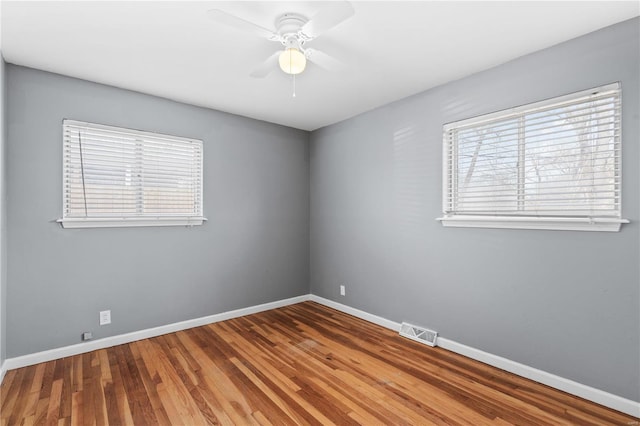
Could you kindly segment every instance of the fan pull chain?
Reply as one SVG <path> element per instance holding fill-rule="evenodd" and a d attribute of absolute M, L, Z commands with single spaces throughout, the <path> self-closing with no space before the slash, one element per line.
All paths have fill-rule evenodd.
<path fill-rule="evenodd" d="M 296 96 L 296 76 L 297 75 L 293 74 L 293 92 L 292 97 L 295 98 Z"/>

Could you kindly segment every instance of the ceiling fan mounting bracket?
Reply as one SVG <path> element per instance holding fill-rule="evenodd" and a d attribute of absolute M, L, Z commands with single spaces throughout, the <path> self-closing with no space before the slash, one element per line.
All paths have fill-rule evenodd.
<path fill-rule="evenodd" d="M 307 41 L 311 39 L 302 32 L 302 27 L 310 20 L 302 15 L 294 13 L 285 13 L 276 19 L 275 26 L 276 24 L 276 33 L 280 36 L 283 41 L 294 36 L 301 41 Z"/>

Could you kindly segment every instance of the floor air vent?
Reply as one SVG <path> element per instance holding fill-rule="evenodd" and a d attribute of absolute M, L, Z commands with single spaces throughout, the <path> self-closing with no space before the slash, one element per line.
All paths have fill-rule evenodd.
<path fill-rule="evenodd" d="M 434 331 L 422 328 L 403 322 L 400 331 L 400 335 L 419 342 L 433 347 L 437 345 L 437 337 L 438 333 Z"/>

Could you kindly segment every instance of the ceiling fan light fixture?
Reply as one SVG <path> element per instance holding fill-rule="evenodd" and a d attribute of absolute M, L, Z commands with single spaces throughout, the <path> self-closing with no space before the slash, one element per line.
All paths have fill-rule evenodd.
<path fill-rule="evenodd" d="M 288 74 L 299 74 L 303 72 L 306 66 L 306 59 L 305 55 L 296 48 L 287 48 L 279 55 L 279 65 L 282 71 Z"/>

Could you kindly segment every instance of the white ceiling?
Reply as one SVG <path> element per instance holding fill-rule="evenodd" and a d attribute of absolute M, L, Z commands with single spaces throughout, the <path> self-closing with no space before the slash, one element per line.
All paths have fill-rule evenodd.
<path fill-rule="evenodd" d="M 207 15 L 208 10 L 218 8 L 272 30 L 276 18 L 286 12 L 296 12 L 311 18 L 327 2 L 162 2 L 158 1 L 66 2 L 1 1 L 2 54 L 7 62 L 62 74 L 307 130 L 313 130 L 345 119 L 387 103 L 633 17 L 640 15 L 640 3 L 636 1 L 503 2 L 401 1 L 352 2 L 355 15 L 308 44 L 341 60 L 347 65 L 341 72 L 328 72 L 311 64 L 297 79 L 297 97 L 293 99 L 291 77 L 277 70 L 264 79 L 250 78 L 249 73 L 279 47 L 276 43 L 213 22 Z"/>

